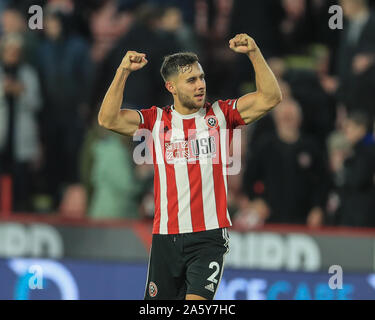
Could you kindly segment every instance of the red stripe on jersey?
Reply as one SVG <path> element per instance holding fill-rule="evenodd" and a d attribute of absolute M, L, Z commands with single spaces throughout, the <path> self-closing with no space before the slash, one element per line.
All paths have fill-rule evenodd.
<path fill-rule="evenodd" d="M 190 207 L 192 224 L 193 232 L 206 230 L 204 215 L 203 203 L 202 188 L 202 181 L 200 165 L 198 160 L 194 163 L 187 163 L 188 172 L 190 188 Z M 188 142 L 189 132 L 196 129 L 195 118 L 191 119 L 185 119 L 183 120 L 185 139 Z"/>
<path fill-rule="evenodd" d="M 179 233 L 178 212 L 178 195 L 176 183 L 174 164 L 168 164 L 165 157 L 165 145 L 166 136 L 167 131 L 170 136 L 171 122 L 171 113 L 163 112 L 162 119 L 161 132 L 160 134 L 164 136 L 163 146 L 162 144 L 163 157 L 165 164 L 166 177 L 167 183 L 166 187 L 167 191 L 167 197 L 168 223 L 167 221 L 168 234 L 175 233 Z"/>
<path fill-rule="evenodd" d="M 217 144 L 217 157 L 219 157 L 219 161 L 213 161 L 213 169 L 214 189 L 216 205 L 217 215 L 219 226 L 220 228 L 231 225 L 227 217 L 227 196 L 224 181 L 227 177 L 223 175 L 223 165 L 222 161 L 221 152 L 222 144 L 227 142 L 221 141 L 220 132 L 220 126 L 213 130 L 209 130 L 210 136 L 220 137 L 220 143 Z M 210 108 L 207 113 L 207 116 L 211 115 L 215 115 L 212 108 Z"/>

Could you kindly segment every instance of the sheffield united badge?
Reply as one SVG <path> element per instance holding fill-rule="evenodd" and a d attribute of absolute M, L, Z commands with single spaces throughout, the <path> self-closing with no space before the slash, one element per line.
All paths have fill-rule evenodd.
<path fill-rule="evenodd" d="M 206 119 L 206 123 L 208 127 L 214 129 L 218 127 L 218 121 L 216 117 L 214 116 L 208 116 Z"/>

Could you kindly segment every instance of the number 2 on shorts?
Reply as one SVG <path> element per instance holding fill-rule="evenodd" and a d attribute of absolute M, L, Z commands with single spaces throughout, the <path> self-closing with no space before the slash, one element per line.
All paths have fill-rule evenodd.
<path fill-rule="evenodd" d="M 215 278 L 218 274 L 220 270 L 220 266 L 218 262 L 214 261 L 212 261 L 209 265 L 210 270 L 215 268 L 215 270 L 212 274 L 212 275 L 207 278 L 207 280 L 216 284 L 218 283 L 218 280 Z"/>

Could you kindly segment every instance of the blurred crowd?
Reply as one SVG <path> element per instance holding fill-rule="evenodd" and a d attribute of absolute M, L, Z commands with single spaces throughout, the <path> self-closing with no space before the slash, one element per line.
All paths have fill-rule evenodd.
<path fill-rule="evenodd" d="M 242 169 L 239 175 L 228 177 L 228 200 L 229 210 L 235 225 L 244 229 L 275 223 L 306 225 L 313 228 L 327 226 L 375 227 L 375 12 L 375 0 L 143 0 L 0 0 L 0 178 L 12 176 L 13 212 L 57 213 L 67 217 L 152 219 L 153 215 L 153 165 L 135 165 L 132 155 L 135 144 L 131 138 L 118 135 L 100 128 L 97 123 L 97 115 L 101 102 L 127 49 L 146 53 L 149 63 L 147 67 L 133 74 L 126 86 L 124 107 L 142 109 L 153 105 L 162 106 L 172 103 L 171 97 L 165 89 L 159 71 L 164 55 L 180 51 L 196 52 L 205 71 L 209 101 L 238 97 L 255 89 L 255 76 L 248 59 L 229 50 L 227 41 L 237 33 L 247 33 L 254 38 L 279 81 L 283 94 L 283 101 L 272 112 L 253 124 L 242 129 Z M 31 30 L 28 24 L 30 5 L 40 5 L 43 9 L 43 30 Z M 330 29 L 328 23 L 333 14 L 328 11 L 332 5 L 341 5 L 344 15 L 343 29 Z"/>

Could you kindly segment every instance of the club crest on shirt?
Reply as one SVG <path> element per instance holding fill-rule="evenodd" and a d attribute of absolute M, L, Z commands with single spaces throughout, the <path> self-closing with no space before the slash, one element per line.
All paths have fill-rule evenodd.
<path fill-rule="evenodd" d="M 149 284 L 149 296 L 151 297 L 155 297 L 157 295 L 158 291 L 157 287 L 155 283 L 151 281 Z"/>
<path fill-rule="evenodd" d="M 208 116 L 206 119 L 206 123 L 208 127 L 214 129 L 218 127 L 218 121 L 216 117 L 214 116 Z"/>

